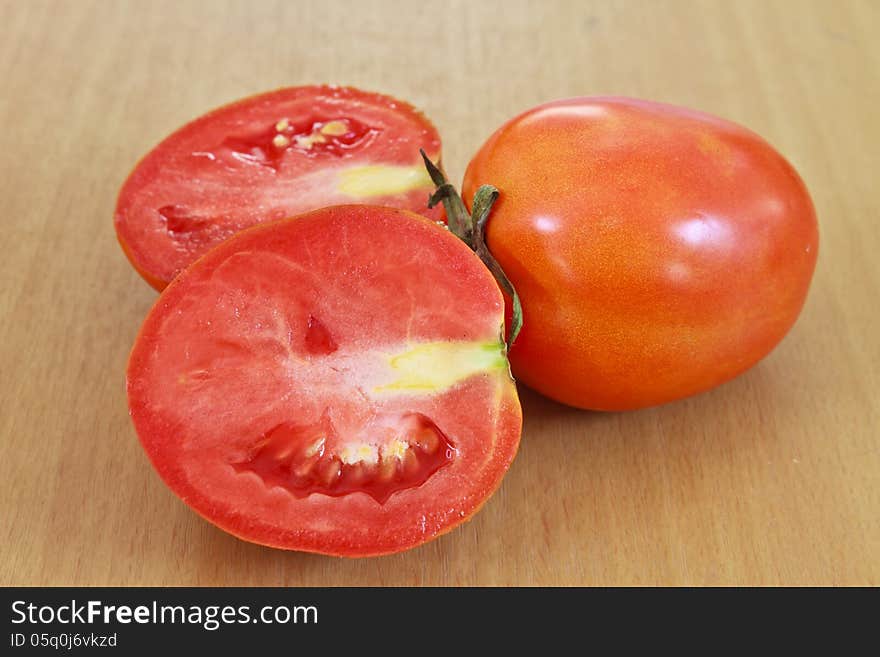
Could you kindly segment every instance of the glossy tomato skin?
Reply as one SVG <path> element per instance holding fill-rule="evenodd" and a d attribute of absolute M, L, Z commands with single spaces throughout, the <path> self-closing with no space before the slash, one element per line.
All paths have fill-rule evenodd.
<path fill-rule="evenodd" d="M 120 190 L 114 217 L 117 238 L 130 263 L 151 286 L 161 291 L 180 271 L 217 244 L 248 227 L 332 205 L 359 203 L 396 207 L 416 212 L 440 222 L 445 218 L 441 207 L 428 208 L 426 200 L 433 187 L 421 163 L 420 148 L 436 159 L 441 157 L 441 140 L 435 127 L 425 115 L 403 100 L 350 87 L 315 85 L 283 88 L 237 100 L 196 118 L 169 135 L 137 163 Z"/>
<path fill-rule="evenodd" d="M 523 383 L 560 402 L 587 409 L 624 410 L 656 405 L 699 393 L 737 376 L 768 354 L 791 328 L 803 306 L 817 258 L 818 232 L 814 207 L 797 172 L 776 150 L 754 133 L 721 118 L 669 105 L 625 98 L 597 97 L 561 100 L 536 107 L 510 120 L 489 138 L 469 164 L 462 189 L 468 199 L 480 184 L 493 184 L 502 192 L 489 221 L 487 243 L 522 297 L 525 325 L 510 354 L 514 373 Z"/>

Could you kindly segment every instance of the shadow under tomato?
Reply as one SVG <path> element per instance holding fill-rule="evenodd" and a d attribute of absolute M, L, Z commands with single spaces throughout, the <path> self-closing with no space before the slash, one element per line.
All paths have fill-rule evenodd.
<path fill-rule="evenodd" d="M 603 414 L 599 412 L 580 409 L 557 402 L 527 387 L 519 382 L 517 386 L 523 413 L 524 423 L 533 419 L 577 417 L 582 418 L 587 415 L 594 418 Z"/>
<path fill-rule="evenodd" d="M 525 423 L 518 465 L 505 483 L 508 494 L 522 500 L 522 510 L 508 528 L 507 550 L 521 550 L 513 559 L 528 560 L 532 571 L 543 567 L 546 581 L 608 582 L 609 572 L 617 573 L 619 583 L 695 582 L 713 583 L 726 582 L 723 557 L 713 572 L 703 552 L 729 556 L 750 550 L 776 518 L 804 512 L 787 492 L 805 485 L 798 457 L 807 432 L 810 400 L 809 385 L 799 389 L 788 373 L 797 354 L 793 348 L 782 351 L 744 375 L 707 393 L 658 407 L 621 413 L 586 412 L 568 409 L 527 391 L 522 395 Z M 737 528 L 729 524 L 730 518 L 751 519 Z"/>

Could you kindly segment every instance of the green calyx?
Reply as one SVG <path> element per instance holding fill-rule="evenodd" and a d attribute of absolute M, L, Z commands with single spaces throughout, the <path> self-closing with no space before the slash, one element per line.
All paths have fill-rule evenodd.
<path fill-rule="evenodd" d="M 511 298 L 512 304 L 511 324 L 506 342 L 508 351 L 513 344 L 522 326 L 522 311 L 520 299 L 514 287 L 498 262 L 488 249 L 485 239 L 486 225 L 493 205 L 497 199 L 499 191 L 491 185 L 482 185 L 475 193 L 472 205 L 472 212 L 469 213 L 461 197 L 453 185 L 449 183 L 444 174 L 427 156 L 423 150 L 420 151 L 427 170 L 436 188 L 428 201 L 428 207 L 432 208 L 441 202 L 444 206 L 449 230 L 467 244 L 488 268 L 502 289 Z"/>

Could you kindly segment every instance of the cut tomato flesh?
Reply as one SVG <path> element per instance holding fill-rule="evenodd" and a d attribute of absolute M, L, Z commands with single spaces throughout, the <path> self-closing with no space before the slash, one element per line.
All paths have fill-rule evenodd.
<path fill-rule="evenodd" d="M 121 190 L 114 217 L 118 238 L 133 265 L 153 285 L 160 290 L 181 270 L 212 247 L 244 228 L 333 204 L 364 203 L 393 206 L 418 212 L 435 220 L 443 220 L 442 210 L 426 208 L 432 185 L 422 165 L 419 148 L 439 158 L 441 141 L 435 127 L 410 105 L 392 98 L 348 88 L 322 86 L 288 88 L 241 100 L 194 120 L 164 140 L 139 163 Z"/>
<path fill-rule="evenodd" d="M 460 240 L 428 220 L 408 212 L 376 206 L 338 206 L 244 231 L 205 255 L 163 292 L 141 329 L 129 362 L 128 387 L 131 415 L 140 438 L 155 467 L 172 489 L 205 518 L 243 539 L 278 547 L 349 556 L 388 553 L 412 547 L 448 530 L 470 517 L 497 487 L 517 451 L 522 417 L 503 342 L 503 299 L 490 273 Z"/>

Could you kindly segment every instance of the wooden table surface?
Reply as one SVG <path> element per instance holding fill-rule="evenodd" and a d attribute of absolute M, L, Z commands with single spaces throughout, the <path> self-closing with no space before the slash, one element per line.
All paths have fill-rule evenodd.
<path fill-rule="evenodd" d="M 880 584 L 880 111 L 880 2 L 864 2 L 406 2 L 257 1 L 147 2 L 1 0 L 0 195 L 2 202 L 0 428 L 2 443 L 0 584 L 335 585 Z M 740 379 L 695 398 L 640 412 L 607 414 L 575 411 L 521 388 L 525 419 L 521 451 L 500 490 L 470 524 L 418 549 L 385 558 L 346 560 L 272 550 L 237 540 L 198 518 L 167 489 L 149 465 L 127 416 L 123 373 L 133 338 L 156 295 L 129 266 L 115 240 L 111 219 L 118 188 L 137 159 L 174 128 L 220 103 L 274 87 L 324 81 L 351 84 L 408 98 L 432 116 L 444 138 L 444 160 L 453 180 L 459 181 L 470 155 L 502 120 L 539 102 L 565 96 L 607 93 L 650 98 L 699 108 L 747 125 L 776 145 L 799 170 L 812 194 L 820 221 L 820 257 L 808 302 L 795 328 L 770 357 Z"/>

